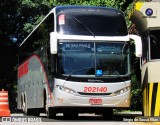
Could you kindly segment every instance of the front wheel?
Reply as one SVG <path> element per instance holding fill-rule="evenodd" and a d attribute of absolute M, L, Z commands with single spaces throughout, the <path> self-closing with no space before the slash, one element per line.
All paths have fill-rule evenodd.
<path fill-rule="evenodd" d="M 23 107 L 23 111 L 24 115 L 32 115 L 32 110 L 30 109 L 28 109 L 27 102 L 27 96 L 24 97 Z"/>
<path fill-rule="evenodd" d="M 36 109 L 32 109 L 32 115 L 35 116 L 40 116 L 40 111 Z"/>
<path fill-rule="evenodd" d="M 70 119 L 76 119 L 78 117 L 78 113 L 76 112 L 64 112 L 63 114 L 65 118 Z"/>
<path fill-rule="evenodd" d="M 47 113 L 47 118 L 51 119 L 56 117 L 56 113 L 54 109 L 55 108 L 49 107 Z"/>
<path fill-rule="evenodd" d="M 108 109 L 104 111 L 103 110 L 102 115 L 104 120 L 111 120 L 113 115 L 113 109 Z"/>

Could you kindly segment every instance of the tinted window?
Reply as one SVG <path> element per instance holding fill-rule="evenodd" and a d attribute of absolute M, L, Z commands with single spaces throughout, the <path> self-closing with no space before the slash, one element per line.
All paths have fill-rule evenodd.
<path fill-rule="evenodd" d="M 160 30 L 156 30 L 154 31 L 150 31 L 150 55 L 151 59 L 160 59 L 160 53 L 159 55 L 160 45 Z"/>
<path fill-rule="evenodd" d="M 113 76 L 121 75 L 125 75 L 129 74 L 129 63 L 130 65 L 129 56 L 129 46 L 128 44 L 112 42 L 100 42 L 94 43 L 89 41 L 83 42 L 85 41 L 62 40 L 61 40 L 59 44 L 58 50 L 57 71 L 59 74 L 68 75 L 82 75 L 88 77 L 86 76 L 91 75 L 93 77 L 95 77 L 97 71 L 101 71 L 103 76 L 108 75 L 115 75 Z"/>
<path fill-rule="evenodd" d="M 61 34 L 74 35 L 86 35 L 105 36 L 124 36 L 128 34 L 126 25 L 124 17 L 120 14 L 109 15 L 101 14 L 95 13 L 97 14 L 89 13 L 76 13 L 72 12 L 70 13 L 62 13 L 57 16 L 57 32 Z"/>

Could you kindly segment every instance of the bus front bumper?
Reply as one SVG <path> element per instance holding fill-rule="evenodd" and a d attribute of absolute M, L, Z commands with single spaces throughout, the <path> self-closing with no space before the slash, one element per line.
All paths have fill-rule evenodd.
<path fill-rule="evenodd" d="M 91 96 L 85 95 L 86 96 L 79 95 L 75 95 L 68 93 L 62 92 L 64 91 L 57 90 L 55 95 L 54 98 L 54 107 L 66 107 L 70 106 L 75 107 L 111 107 L 115 108 L 122 107 L 129 107 L 130 105 L 130 90 L 120 95 L 110 96 L 103 96 L 105 95 L 101 96 L 100 95 L 98 96 L 93 96 L 89 95 Z"/>

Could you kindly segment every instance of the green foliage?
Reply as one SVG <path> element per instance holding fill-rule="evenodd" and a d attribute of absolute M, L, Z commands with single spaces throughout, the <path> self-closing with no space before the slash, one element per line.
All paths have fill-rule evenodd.
<path fill-rule="evenodd" d="M 37 26 L 35 25 L 39 25 L 38 24 L 44 17 L 44 15 L 39 16 L 39 15 L 35 17 L 33 17 L 33 20 L 35 20 L 35 22 L 29 23 L 24 24 L 24 26 L 23 30 L 28 33 L 29 33 Z"/>
<path fill-rule="evenodd" d="M 128 29 L 131 25 L 132 25 L 132 24 L 129 18 L 129 14 L 130 14 L 133 8 L 134 4 L 135 3 L 131 3 L 131 5 L 130 3 L 125 11 L 125 17 Z"/>
<path fill-rule="evenodd" d="M 21 40 L 19 41 L 23 42 L 22 41 L 34 28 L 44 17 L 49 11 L 53 6 L 53 1 L 51 0 L 50 1 L 46 0 L 18 0 L 19 8 L 18 7 L 18 12 L 20 19 L 18 23 L 20 23 L 21 28 L 22 32 L 20 33 L 19 34 Z"/>
<path fill-rule="evenodd" d="M 135 111 L 141 111 L 142 109 L 142 94 L 141 85 L 140 87 L 141 83 L 137 80 L 137 78 L 136 74 L 133 74 L 131 79 L 132 83 L 131 96 L 131 106 L 130 110 Z"/>
<path fill-rule="evenodd" d="M 0 90 L 4 88 L 6 90 L 8 90 L 9 86 L 15 81 L 16 81 L 16 72 L 15 68 L 17 63 L 17 44 L 12 41 L 14 37 L 18 30 L 17 25 L 17 9 L 18 7 L 17 2 L 18 4 L 17 0 L 1 0 L 0 5 L 0 42 L 0 59 L 1 57 L 0 66 Z"/>
<path fill-rule="evenodd" d="M 38 7 L 38 3 L 35 3 L 30 0 L 23 0 L 22 3 L 22 5 L 28 8 L 37 8 Z"/>

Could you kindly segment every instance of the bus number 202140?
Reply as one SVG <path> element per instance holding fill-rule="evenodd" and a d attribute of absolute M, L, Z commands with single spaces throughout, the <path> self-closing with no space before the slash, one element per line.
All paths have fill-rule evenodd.
<path fill-rule="evenodd" d="M 84 87 L 84 92 L 89 93 L 100 93 L 98 92 L 103 93 L 107 92 L 107 87 Z"/>

